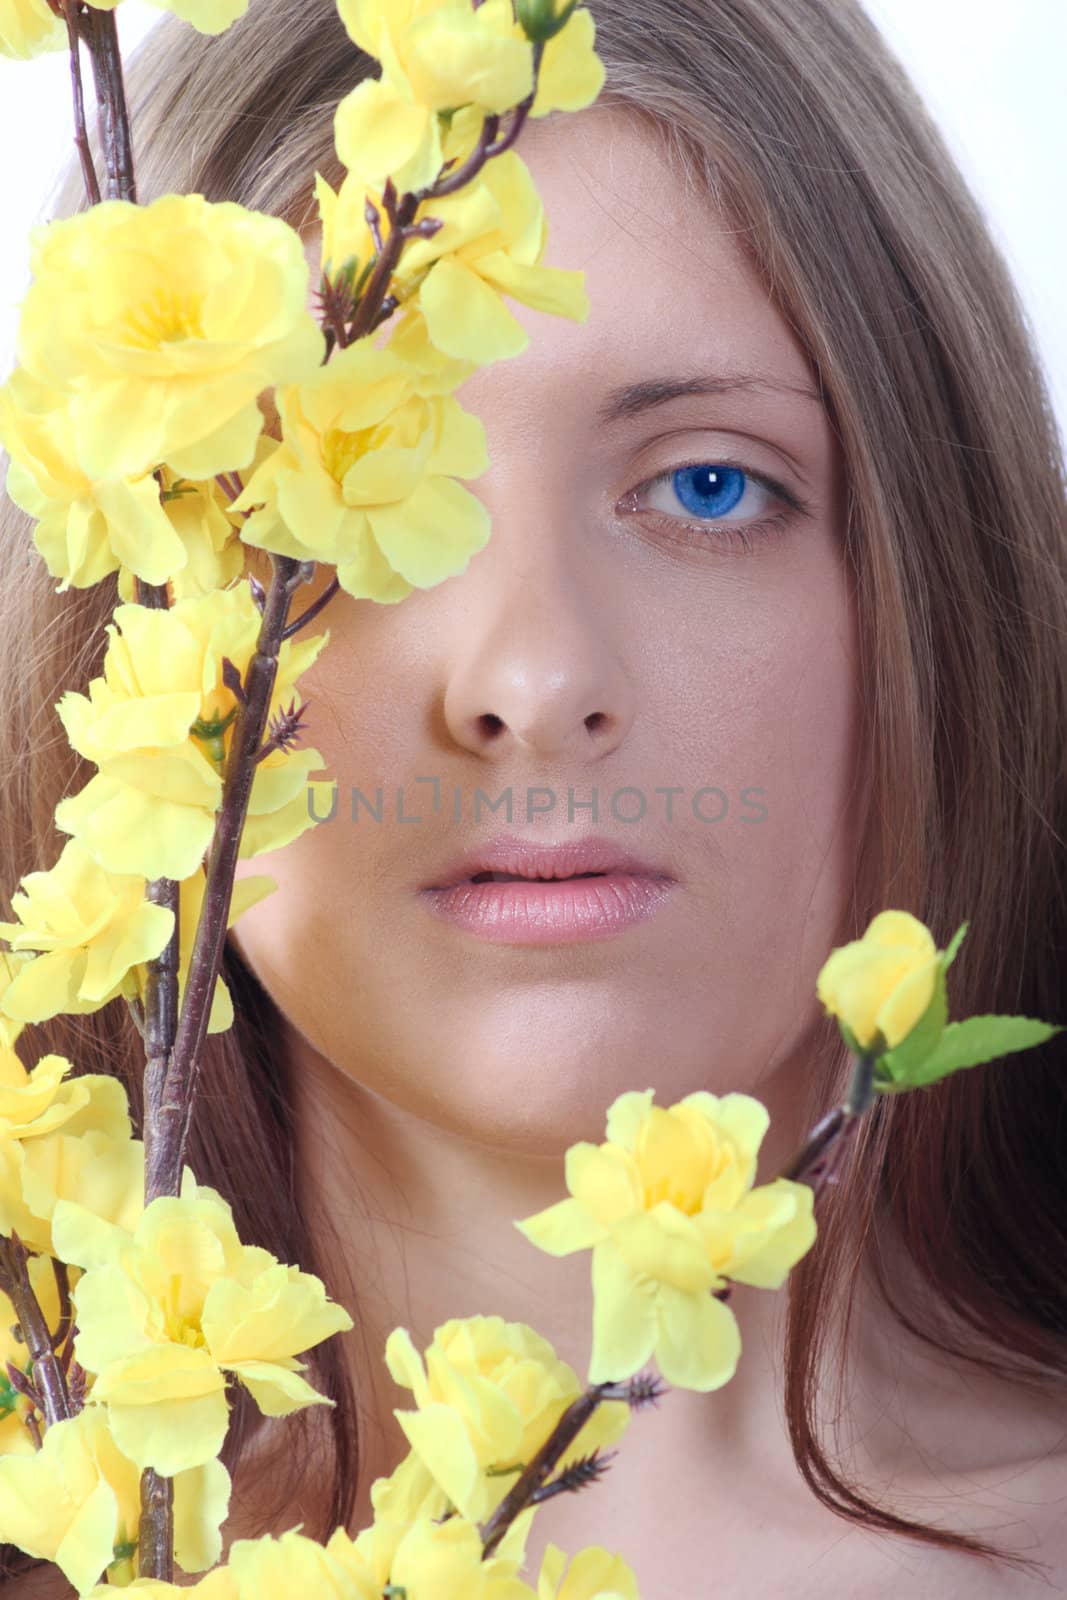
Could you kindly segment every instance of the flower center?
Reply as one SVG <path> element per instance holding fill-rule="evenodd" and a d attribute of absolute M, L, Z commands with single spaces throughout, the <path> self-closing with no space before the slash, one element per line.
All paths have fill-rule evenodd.
<path fill-rule="evenodd" d="M 349 470 L 360 458 L 364 452 L 363 443 L 360 435 L 335 428 L 326 431 L 322 436 L 321 447 L 322 462 L 325 469 L 334 480 L 340 484 Z"/>
<path fill-rule="evenodd" d="M 182 295 L 169 288 L 157 287 L 151 294 L 130 309 L 124 320 L 125 342 L 138 348 L 154 349 L 166 343 L 204 338 L 199 301 L 188 295 Z"/>

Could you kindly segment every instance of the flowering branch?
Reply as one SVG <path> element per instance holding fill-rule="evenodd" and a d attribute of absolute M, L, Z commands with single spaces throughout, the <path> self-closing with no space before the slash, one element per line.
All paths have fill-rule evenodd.
<path fill-rule="evenodd" d="M 603 1473 L 611 1461 L 596 1452 L 561 1475 L 554 1485 L 547 1482 L 563 1456 L 603 1402 L 623 1399 L 635 1409 L 657 1402 L 664 1390 L 656 1378 L 639 1375 L 627 1383 L 602 1383 L 591 1386 L 569 1406 L 544 1444 L 523 1470 L 516 1482 L 482 1528 L 483 1559 L 490 1557 L 499 1546 L 511 1525 L 524 1509 L 548 1497 L 547 1489 L 553 1494 L 583 1487 Z M 568 1481 L 571 1474 L 576 1474 L 575 1481 Z"/>
<path fill-rule="evenodd" d="M 204 903 L 195 936 L 180 1016 L 155 1117 L 154 1137 L 146 1151 L 146 1205 L 158 1196 L 179 1194 L 183 1151 L 191 1114 L 194 1089 L 228 922 L 235 867 L 277 671 L 279 652 L 291 602 L 296 589 L 313 575 L 313 564 L 272 554 L 274 573 L 266 598 L 256 650 L 248 667 L 223 780 L 222 800 L 207 861 Z"/>
<path fill-rule="evenodd" d="M 453 172 L 441 177 L 429 188 L 418 193 L 418 200 L 433 199 L 455 192 L 465 186 L 479 172 L 489 159 L 501 154 L 513 146 L 522 130 L 536 97 L 539 73 L 545 42 L 539 41 L 532 46 L 534 85 L 529 95 L 515 108 L 510 126 L 502 139 L 496 139 L 500 121 L 500 116 L 488 116 L 484 123 L 478 145 L 462 166 Z"/>

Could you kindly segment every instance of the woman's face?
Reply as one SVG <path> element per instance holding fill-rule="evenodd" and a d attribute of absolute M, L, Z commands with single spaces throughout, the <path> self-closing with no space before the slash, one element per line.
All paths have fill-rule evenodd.
<path fill-rule="evenodd" d="M 509 304 L 531 337 L 524 354 L 479 371 L 456 394 L 485 424 L 491 468 L 470 486 L 491 512 L 492 537 L 460 575 L 390 606 L 337 594 L 323 614 L 331 642 L 300 684 L 310 704 L 308 735 L 338 785 L 337 813 L 282 850 L 243 865 L 275 876 L 279 890 L 240 920 L 235 942 L 299 1035 L 336 1068 L 410 1113 L 486 1142 L 548 1153 L 581 1137 L 602 1138 L 604 1109 L 619 1091 L 656 1085 L 661 1104 L 698 1089 L 756 1092 L 769 1071 L 798 1057 L 815 1020 L 815 974 L 842 930 L 856 861 L 858 687 L 855 624 L 843 556 L 842 497 L 836 445 L 801 348 L 742 255 L 736 234 L 703 194 L 690 193 L 639 121 L 616 109 L 597 108 L 529 126 L 518 145 L 542 193 L 550 230 L 545 264 L 584 270 L 592 312 L 583 325 Z M 503 831 L 536 843 L 576 842 L 595 833 L 671 877 L 654 915 L 609 935 L 535 944 L 492 941 L 434 915 L 422 889 Z M 325 567 L 294 604 L 298 614 L 333 574 Z M 513 813 L 488 808 L 510 789 Z"/>

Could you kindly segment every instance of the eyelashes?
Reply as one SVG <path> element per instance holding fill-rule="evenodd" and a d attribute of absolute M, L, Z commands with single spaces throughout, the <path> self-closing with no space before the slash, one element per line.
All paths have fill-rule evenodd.
<path fill-rule="evenodd" d="M 792 492 L 772 478 L 726 461 L 707 458 L 668 469 L 627 494 L 618 508 L 625 513 L 643 515 L 671 538 L 684 544 L 731 545 L 748 551 L 784 529 L 793 517 L 808 515 L 808 507 Z"/>

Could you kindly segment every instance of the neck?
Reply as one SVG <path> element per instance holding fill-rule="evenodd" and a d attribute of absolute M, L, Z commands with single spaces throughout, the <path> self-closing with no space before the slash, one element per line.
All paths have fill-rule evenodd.
<path fill-rule="evenodd" d="M 399 1108 L 332 1066 L 298 1035 L 289 1039 L 303 1201 L 316 1238 L 323 1241 L 323 1268 L 331 1290 L 356 1316 L 361 1336 L 349 1340 L 362 1416 L 362 1504 L 373 1477 L 389 1473 L 408 1449 L 391 1412 L 410 1398 L 391 1383 L 382 1354 L 387 1335 L 397 1326 L 407 1327 L 417 1348 L 426 1348 L 438 1326 L 450 1319 L 486 1314 L 532 1325 L 584 1381 L 589 1359 L 592 1310 L 589 1252 L 558 1260 L 534 1248 L 513 1224 L 565 1196 L 563 1150 L 549 1156 L 472 1141 Z M 696 1459 L 714 1438 L 717 1459 L 735 1473 L 743 1457 L 765 1478 L 773 1468 L 768 1443 L 773 1434 L 781 1471 L 792 1482 L 797 1477 L 779 1416 L 785 1295 L 736 1285 L 731 1297 L 746 1348 L 731 1384 L 710 1395 L 668 1394 L 655 1414 L 637 1415 L 611 1475 L 617 1477 L 628 1452 L 637 1473 L 654 1437 L 665 1459 Z M 755 1091 L 771 1112 L 772 1122 L 761 1151 L 758 1182 L 770 1182 L 803 1137 L 787 1088 L 799 1080 L 794 1066 L 769 1076 Z"/>

